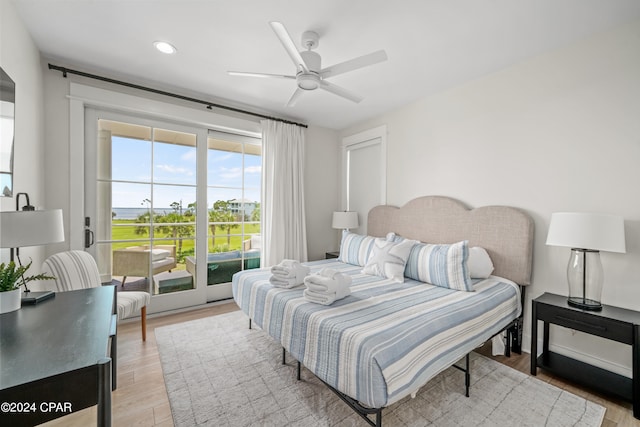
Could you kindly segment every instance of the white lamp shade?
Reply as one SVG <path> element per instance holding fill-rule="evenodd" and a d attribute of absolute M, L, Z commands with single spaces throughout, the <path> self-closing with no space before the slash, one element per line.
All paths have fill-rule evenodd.
<path fill-rule="evenodd" d="M 357 212 L 353 211 L 341 211 L 333 213 L 332 228 L 339 229 L 349 229 L 358 227 L 358 219 Z"/>
<path fill-rule="evenodd" d="M 585 213 L 563 213 L 552 213 L 546 244 L 548 245 L 613 252 L 625 253 L 626 249 L 623 217 L 616 215 Z"/>
<path fill-rule="evenodd" d="M 54 210 L 30 211 L 14 211 L 0 212 L 0 247 L 5 248 L 16 248 L 41 245 L 64 241 L 64 231 L 62 209 Z"/>

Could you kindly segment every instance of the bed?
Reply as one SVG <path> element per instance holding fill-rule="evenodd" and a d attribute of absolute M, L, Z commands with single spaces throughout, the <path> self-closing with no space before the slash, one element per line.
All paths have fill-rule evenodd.
<path fill-rule="evenodd" d="M 303 364 L 373 425 L 381 423 L 381 409 L 417 391 L 435 375 L 467 356 L 466 372 L 468 393 L 468 353 L 506 328 L 511 331 L 521 323 L 522 303 L 521 287 L 530 283 L 532 257 L 533 221 L 525 212 L 511 207 L 497 206 L 469 209 L 459 201 L 442 196 L 428 196 L 414 199 L 402 207 L 380 206 L 373 208 L 368 214 L 368 236 L 385 237 L 389 233 L 423 242 L 445 244 L 468 241 L 468 247 L 481 246 L 490 255 L 494 268 L 492 277 L 471 280 L 469 291 L 451 289 L 408 278 L 399 284 L 388 278 L 362 273 L 363 267 L 342 253 L 340 258 L 307 263 L 313 273 L 328 266 L 352 277 L 351 295 L 328 306 L 311 303 L 303 297 L 304 286 L 292 289 L 275 288 L 269 283 L 270 272 L 267 268 L 238 272 L 232 279 L 233 297 L 240 308 L 251 320 L 282 345 L 296 360 Z M 376 414 L 376 424 L 367 417 L 369 413 Z"/>

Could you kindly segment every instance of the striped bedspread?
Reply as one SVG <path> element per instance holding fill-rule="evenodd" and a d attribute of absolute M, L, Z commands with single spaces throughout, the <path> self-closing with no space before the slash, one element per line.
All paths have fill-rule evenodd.
<path fill-rule="evenodd" d="M 406 279 L 404 283 L 393 283 L 389 280 L 361 273 L 362 267 L 348 264 L 333 259 L 307 263 L 313 273 L 324 267 L 333 268 L 352 276 L 351 295 L 328 306 L 308 302 L 303 296 L 304 285 L 293 289 L 276 288 L 269 283 L 270 271 L 266 269 L 246 270 L 234 275 L 232 283 L 233 297 L 241 309 L 260 327 L 275 339 L 294 357 L 321 379 L 336 389 L 370 407 L 379 408 L 387 406 L 416 391 L 438 373 L 447 368 L 469 352 L 503 329 L 521 313 L 519 289 L 513 282 L 493 276 L 474 284 L 475 292 L 461 292 Z"/>

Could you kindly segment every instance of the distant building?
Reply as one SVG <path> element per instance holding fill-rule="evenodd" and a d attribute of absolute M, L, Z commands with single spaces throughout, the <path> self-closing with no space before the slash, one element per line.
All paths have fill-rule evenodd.
<path fill-rule="evenodd" d="M 256 208 L 258 202 L 252 201 L 248 199 L 233 199 L 228 202 L 230 211 L 239 216 L 244 215 L 250 217 L 253 212 Z"/>

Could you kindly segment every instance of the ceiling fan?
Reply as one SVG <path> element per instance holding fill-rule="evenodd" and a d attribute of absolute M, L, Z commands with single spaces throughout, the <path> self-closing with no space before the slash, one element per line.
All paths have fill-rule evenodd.
<path fill-rule="evenodd" d="M 307 31 L 302 34 L 301 41 L 302 45 L 306 50 L 299 52 L 283 24 L 279 22 L 269 22 L 272 28 L 287 52 L 296 67 L 296 75 L 284 75 L 248 72 L 229 71 L 229 75 L 256 77 L 288 79 L 295 79 L 298 86 L 286 105 L 293 106 L 304 91 L 311 91 L 319 88 L 357 103 L 364 99 L 348 90 L 327 81 L 327 78 L 368 66 L 388 60 L 384 49 L 365 55 L 322 69 L 320 55 L 312 50 L 318 46 L 320 36 L 314 31 Z"/>

